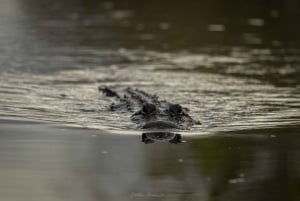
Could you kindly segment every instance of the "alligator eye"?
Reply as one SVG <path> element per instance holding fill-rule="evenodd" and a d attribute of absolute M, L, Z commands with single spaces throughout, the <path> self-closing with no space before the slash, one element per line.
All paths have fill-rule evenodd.
<path fill-rule="evenodd" d="M 156 111 L 156 106 L 153 104 L 148 103 L 144 103 L 142 108 L 142 112 L 145 114 L 150 114 Z"/>
<path fill-rule="evenodd" d="M 178 115 L 183 113 L 182 107 L 178 104 L 173 104 L 169 105 L 169 111 L 171 114 Z"/>

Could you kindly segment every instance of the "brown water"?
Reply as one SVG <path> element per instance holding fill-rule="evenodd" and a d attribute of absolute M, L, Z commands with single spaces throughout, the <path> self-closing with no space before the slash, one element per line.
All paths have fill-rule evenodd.
<path fill-rule="evenodd" d="M 297 0 L 225 2 L 221 0 L 209 1 L 146 1 L 124 0 L 120 1 L 70 0 L 61 1 L 55 0 L 0 0 L 0 114 L 2 121 L 0 129 L 1 145 L 1 167 L 0 198 L 7 200 L 93 200 L 102 198 L 106 200 L 257 200 L 299 200 L 299 151 L 300 93 L 299 89 L 300 65 L 300 4 Z M 193 118 L 201 121 L 201 125 L 180 133 L 187 142 L 176 145 L 165 143 L 155 143 L 147 146 L 141 143 L 141 133 L 130 120 L 130 113 L 110 113 L 107 108 L 113 100 L 102 96 L 96 89 L 101 85 L 112 85 L 137 87 L 166 100 L 188 107 Z M 35 119 L 56 124 L 35 124 Z M 107 154 L 109 146 L 115 151 L 113 156 Z M 55 125 L 68 125 L 60 129 Z M 57 144 L 53 149 L 48 147 Z"/>

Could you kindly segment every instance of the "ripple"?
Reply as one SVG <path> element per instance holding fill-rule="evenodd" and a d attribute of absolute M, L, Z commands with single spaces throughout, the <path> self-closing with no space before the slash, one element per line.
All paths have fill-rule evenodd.
<path fill-rule="evenodd" d="M 162 99 L 181 104 L 189 109 L 192 117 L 202 122 L 202 126 L 195 126 L 186 133 L 195 133 L 210 134 L 220 131 L 272 127 L 287 125 L 296 125 L 300 123 L 299 118 L 300 96 L 298 88 L 292 87 L 280 87 L 261 80 L 259 76 L 247 77 L 249 71 L 253 71 L 251 54 L 256 55 L 269 55 L 273 52 L 265 51 L 260 52 L 253 50 L 246 59 L 243 53 L 236 57 L 220 55 L 177 53 L 162 53 L 150 51 L 139 52 L 122 49 L 118 52 L 119 56 L 131 58 L 131 62 L 112 67 L 102 65 L 96 68 L 83 69 L 61 70 L 50 74 L 18 73 L 2 72 L 0 78 L 0 114 L 8 115 L 63 123 L 86 128 L 111 130 L 119 132 L 136 129 L 134 124 L 130 120 L 130 113 L 110 112 L 107 107 L 115 100 L 104 97 L 97 90 L 99 83 L 106 85 L 116 85 L 124 87 L 128 86 L 140 88 L 152 94 L 156 94 Z M 245 66 L 235 70 L 242 76 L 232 76 L 232 67 L 241 65 Z M 269 75 L 270 70 L 262 71 L 263 76 Z M 298 72 L 294 67 L 290 66 L 292 72 Z M 283 76 L 279 72 L 277 76 Z M 191 70 L 186 70 L 187 66 Z"/>

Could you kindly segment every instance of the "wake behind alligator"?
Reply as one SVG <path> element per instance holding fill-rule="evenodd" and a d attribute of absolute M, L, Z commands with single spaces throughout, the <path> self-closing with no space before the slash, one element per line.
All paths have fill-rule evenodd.
<path fill-rule="evenodd" d="M 188 113 L 189 109 L 181 106 L 181 105 L 168 102 L 164 100 L 159 100 L 158 96 L 156 95 L 149 94 L 142 90 L 134 89 L 130 87 L 123 89 L 119 89 L 116 87 L 99 86 L 99 90 L 106 96 L 115 98 L 117 101 L 117 103 L 112 103 L 109 107 L 111 111 L 125 111 L 132 112 L 131 121 L 137 124 L 137 127 L 141 129 L 154 130 L 164 130 L 168 129 L 183 130 L 187 130 L 196 124 L 200 124 L 200 122 L 192 118 Z"/>

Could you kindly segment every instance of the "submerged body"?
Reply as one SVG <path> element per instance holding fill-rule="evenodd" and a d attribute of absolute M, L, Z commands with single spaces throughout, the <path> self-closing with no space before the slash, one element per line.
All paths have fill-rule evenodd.
<path fill-rule="evenodd" d="M 187 113 L 188 109 L 183 107 L 178 104 L 174 104 L 164 100 L 159 100 L 158 96 L 146 93 L 147 92 L 138 89 L 128 88 L 118 91 L 112 88 L 106 87 L 99 87 L 99 91 L 102 91 L 106 96 L 111 97 L 115 97 L 118 101 L 118 103 L 112 103 L 109 109 L 113 111 L 122 110 L 126 110 L 133 113 L 130 119 L 137 124 L 138 128 L 155 130 L 174 129 L 185 130 L 196 124 L 200 124 L 200 122 L 195 120 Z"/>

